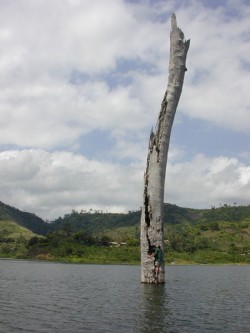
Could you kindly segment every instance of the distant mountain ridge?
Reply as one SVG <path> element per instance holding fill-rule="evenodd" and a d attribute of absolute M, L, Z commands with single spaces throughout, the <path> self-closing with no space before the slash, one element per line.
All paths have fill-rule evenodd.
<path fill-rule="evenodd" d="M 49 224 L 44 221 L 44 220 L 32 213 L 20 211 L 20 210 L 14 207 L 12 207 L 0 201 L 0 221 L 11 221 L 16 223 L 19 225 L 28 229 L 34 233 L 42 235 L 46 235 L 50 229 L 50 228 Z"/>
<path fill-rule="evenodd" d="M 140 211 L 131 211 L 126 214 L 103 213 L 102 211 L 74 211 L 61 217 L 50 223 L 45 222 L 34 214 L 21 211 L 0 202 L 0 257 L 7 258 L 49 260 L 90 263 L 110 263 L 117 262 L 140 263 Z M 164 204 L 164 237 L 166 262 L 211 264 L 230 263 L 239 263 L 250 264 L 250 206 L 235 206 L 223 205 L 218 208 L 204 209 L 198 209 L 184 208 L 169 204 Z M 113 244 L 124 245 L 113 249 Z"/>
<path fill-rule="evenodd" d="M 131 211 L 125 214 L 117 213 L 105 213 L 97 211 L 83 211 L 79 212 L 72 210 L 71 214 L 65 214 L 64 217 L 60 217 L 50 223 L 45 222 L 44 220 L 32 213 L 21 211 L 2 202 L 0 202 L 0 221 L 12 221 L 30 230 L 34 233 L 42 235 L 45 235 L 52 231 L 60 229 L 66 226 L 74 231 L 80 230 L 84 230 L 89 233 L 100 233 L 112 229 L 135 226 L 139 226 L 141 211 Z M 199 209 L 185 208 L 166 203 L 164 206 L 164 220 L 166 225 L 187 224 L 193 225 L 199 223 L 206 223 L 222 221 L 231 222 L 239 222 L 250 218 L 250 206 L 234 206 L 224 205 L 217 208 L 213 207 L 210 209 Z"/>
<path fill-rule="evenodd" d="M 226 222 L 240 222 L 248 218 L 250 219 L 250 206 L 234 206 L 224 205 L 217 208 L 213 207 L 210 209 L 196 209 L 179 207 L 179 206 L 166 203 L 164 205 L 164 217 L 165 225 L 175 225 L 180 224 L 185 225 L 194 225 L 199 223 Z M 62 226 L 66 225 L 75 231 L 83 229 L 90 233 L 100 233 L 112 229 L 135 226 L 139 226 L 141 211 L 131 211 L 126 214 L 94 212 L 77 212 L 73 210 L 71 214 L 67 214 L 62 218 L 61 216 L 52 223 L 51 228 L 55 230 L 62 228 Z"/>

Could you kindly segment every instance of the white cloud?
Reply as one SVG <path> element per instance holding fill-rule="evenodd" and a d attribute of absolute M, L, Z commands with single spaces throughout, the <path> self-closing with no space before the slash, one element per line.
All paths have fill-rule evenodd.
<path fill-rule="evenodd" d="M 58 152 L 50 153 L 40 150 L 25 150 L 21 151 L 13 151 L 0 153 L 1 191 L 1 200 L 16 207 L 30 211 L 36 211 L 41 217 L 49 219 L 57 217 L 74 209 L 92 209 L 96 208 L 109 211 L 121 211 L 125 212 L 132 207 L 138 208 L 140 200 L 142 196 L 142 179 L 143 175 L 140 168 L 135 164 L 128 166 L 116 165 L 102 161 L 89 160 L 82 156 L 64 152 Z"/>
<path fill-rule="evenodd" d="M 170 21 L 160 22 L 157 17 L 164 14 L 169 16 L 174 7 L 174 2 L 159 2 L 152 7 L 151 3 L 127 4 L 122 1 L 107 0 L 94 2 L 40 1 L 33 3 L 26 1 L 16 1 L 4 3 L 1 10 L 0 40 L 1 44 L 0 67 L 1 71 L 0 86 L 1 139 L 2 144 L 15 144 L 25 147 L 52 148 L 58 145 L 75 145 L 79 137 L 95 128 L 103 128 L 113 131 L 137 130 L 136 123 L 143 129 L 153 126 L 167 82 L 167 75 Z M 217 124 L 237 131 L 250 129 L 249 109 L 248 78 L 249 69 L 246 65 L 250 48 L 247 38 L 250 28 L 248 17 L 249 7 L 239 6 L 235 8 L 241 17 L 227 15 L 228 8 L 209 9 L 195 0 L 177 10 L 178 19 L 187 37 L 192 39 L 187 61 L 188 69 L 180 105 L 180 112 L 186 112 L 189 116 L 208 120 Z M 109 88 L 101 74 L 108 76 L 109 70 L 120 70 L 116 67 L 119 59 L 140 61 L 140 69 L 136 68 L 120 75 L 129 76 L 131 83 L 124 87 Z M 88 75 L 79 86 L 70 84 L 71 76 L 74 70 Z"/>
<path fill-rule="evenodd" d="M 202 7 L 198 2 L 193 2 L 197 5 L 197 10 L 193 12 L 194 7 L 185 7 L 185 11 L 180 11 L 179 19 L 186 28 L 186 34 L 191 37 L 191 45 L 188 56 L 188 70 L 182 98 L 182 111 L 188 114 L 189 116 L 211 121 L 216 124 L 237 131 L 248 131 L 250 122 L 250 98 L 248 92 L 249 71 L 250 69 L 249 63 L 250 41 L 248 37 L 250 32 L 250 24 L 249 19 L 250 7 L 239 3 L 236 4 L 232 2 L 226 7 L 221 7 L 216 10 Z M 228 15 L 229 10 L 234 11 L 234 15 Z"/>
<path fill-rule="evenodd" d="M 250 47 L 249 40 L 250 25 L 249 16 L 250 7 L 238 0 L 237 4 L 229 0 L 224 7 L 213 9 L 203 6 L 202 1 L 154 1 L 127 2 L 120 0 L 79 1 L 75 0 L 47 0 L 27 1 L 12 0 L 0 3 L 0 146 L 3 151 L 0 156 L 1 186 L 1 200 L 23 209 L 34 211 L 45 218 L 55 218 L 74 209 L 130 210 L 139 208 L 141 204 L 144 164 L 146 159 L 149 131 L 155 125 L 164 91 L 167 85 L 170 19 L 171 12 L 176 10 L 178 23 L 185 33 L 185 38 L 192 38 L 187 60 L 187 72 L 178 112 L 186 113 L 190 118 L 199 118 L 221 127 L 230 129 L 234 132 L 249 131 L 250 121 L 248 84 Z M 185 147 L 185 138 L 181 149 L 171 145 L 167 173 L 166 200 L 174 203 L 196 207 L 215 205 L 222 201 L 247 203 L 249 195 L 249 167 L 235 158 L 222 157 L 212 158 L 206 157 L 206 150 L 191 161 L 183 162 L 193 147 Z M 94 129 L 108 132 L 113 141 L 105 161 L 98 161 L 94 151 L 87 156 L 76 155 L 81 151 L 81 143 Z M 238 156 L 248 156 L 249 152 L 244 149 Z M 10 145 L 17 148 L 13 151 L 8 151 Z"/>
<path fill-rule="evenodd" d="M 29 1 L 6 3 L 3 6 L 0 34 L 3 46 L 0 61 L 1 76 L 0 81 L 0 88 L 2 93 L 0 97 L 1 131 L 0 139 L 2 144 L 11 144 L 23 147 L 33 147 L 51 149 L 57 146 L 75 146 L 80 136 L 96 128 L 100 128 L 117 132 L 123 132 L 129 129 L 135 130 L 137 126 L 145 126 L 144 118 L 147 111 L 147 106 L 136 92 L 134 84 L 127 87 L 119 86 L 111 90 L 105 81 L 100 75 L 115 67 L 117 59 L 128 59 L 141 58 L 148 62 L 154 62 L 154 56 L 159 57 L 155 51 L 158 40 L 163 33 L 158 33 L 156 39 L 153 32 L 160 31 L 160 26 L 155 28 L 152 22 L 139 18 L 140 22 L 136 21 L 131 6 L 125 6 L 123 2 L 110 0 L 109 3 L 101 1 L 94 2 L 75 2 L 56 1 L 52 3 L 47 1 L 37 1 L 35 5 Z M 78 85 L 70 84 L 72 73 L 76 71 L 90 75 L 89 79 L 82 82 Z M 142 78 L 138 85 L 142 87 Z"/>
<path fill-rule="evenodd" d="M 50 153 L 40 150 L 7 151 L 0 154 L 1 190 L 1 200 L 20 209 L 35 212 L 44 219 L 54 219 L 67 213 L 73 209 L 80 210 L 96 209 L 106 211 L 114 211 L 126 212 L 132 209 L 139 209 L 142 203 L 142 196 L 144 163 L 125 165 L 113 164 L 101 161 L 89 160 L 82 156 L 71 153 L 61 152 Z M 210 159 L 198 154 L 192 161 L 183 163 L 169 163 L 167 170 L 165 197 L 166 201 L 185 207 L 208 208 L 212 205 L 217 206 L 221 203 L 234 204 L 234 203 L 249 204 L 250 186 L 250 168 L 234 158 L 221 157 Z"/>
<path fill-rule="evenodd" d="M 198 155 L 189 162 L 183 163 L 169 163 L 167 168 L 166 185 L 166 201 L 187 207 L 195 208 L 208 208 L 212 205 L 219 206 L 220 203 L 225 204 L 233 204 L 235 203 L 249 205 L 250 185 L 250 179 L 249 166 L 245 165 L 235 158 L 222 157 L 212 158 L 208 158 L 203 155 Z"/>

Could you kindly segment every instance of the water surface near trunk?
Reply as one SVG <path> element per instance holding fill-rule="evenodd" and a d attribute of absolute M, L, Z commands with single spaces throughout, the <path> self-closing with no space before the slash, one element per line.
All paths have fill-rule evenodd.
<path fill-rule="evenodd" d="M 63 332 L 67 333 L 90 332 L 134 332 L 155 333 L 159 332 L 174 333 L 232 332 L 249 333 L 250 303 L 250 266 L 166 266 L 166 285 L 145 285 L 140 283 L 140 267 L 136 266 L 106 265 L 82 265 L 10 260 L 0 260 L 0 332 L 8 333 L 25 332 Z"/>

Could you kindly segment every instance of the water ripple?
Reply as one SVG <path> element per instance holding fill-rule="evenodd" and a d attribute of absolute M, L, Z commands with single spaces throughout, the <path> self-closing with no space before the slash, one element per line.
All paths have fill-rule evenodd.
<path fill-rule="evenodd" d="M 166 284 L 157 286 L 140 284 L 140 268 L 135 266 L 89 265 L 76 265 L 8 260 L 0 260 L 0 332 L 8 333 L 31 332 L 39 333 L 44 332 L 54 333 L 103 332 L 174 333 L 188 333 L 219 332 L 232 333 L 236 332 L 249 333 L 250 266 L 171 266 L 166 268 Z"/>

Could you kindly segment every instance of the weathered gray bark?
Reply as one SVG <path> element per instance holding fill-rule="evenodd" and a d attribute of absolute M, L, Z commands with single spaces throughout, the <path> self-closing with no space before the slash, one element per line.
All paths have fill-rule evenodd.
<path fill-rule="evenodd" d="M 171 18 L 170 51 L 168 86 L 161 105 L 161 109 L 159 114 L 155 132 L 151 131 L 149 143 L 146 169 L 144 177 L 144 197 L 141 218 L 141 282 L 146 283 L 165 283 L 165 276 L 164 261 L 162 262 L 159 275 L 156 282 L 154 274 L 154 257 L 147 255 L 152 246 L 161 246 L 164 255 L 164 239 L 163 216 L 164 190 L 166 168 L 168 151 L 172 126 L 176 110 L 181 93 L 186 69 L 186 58 L 190 41 L 185 41 L 183 32 L 177 26 L 176 17 L 174 13 Z"/>

